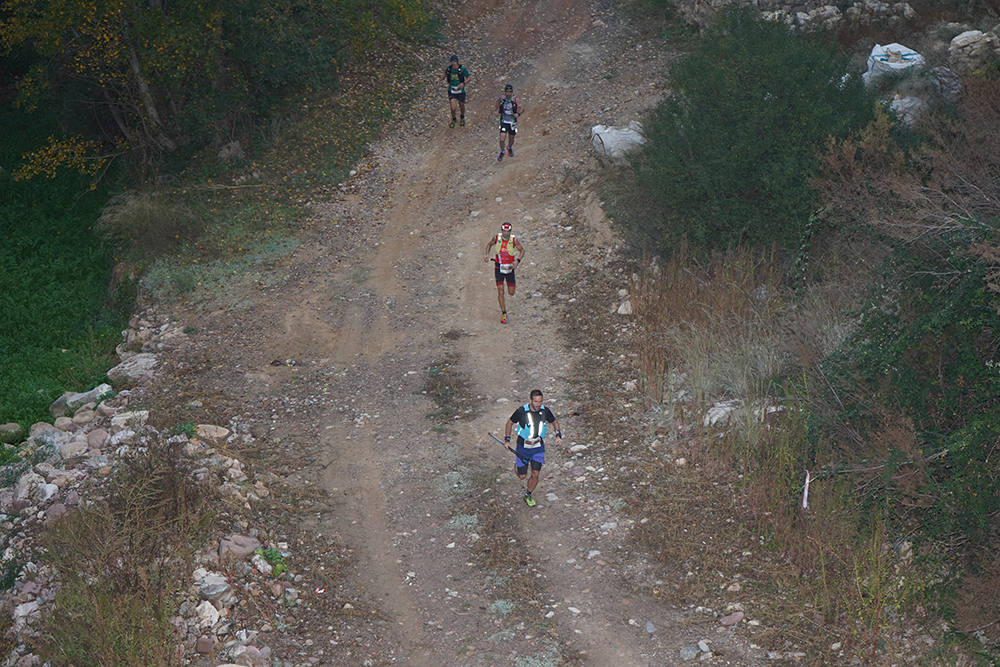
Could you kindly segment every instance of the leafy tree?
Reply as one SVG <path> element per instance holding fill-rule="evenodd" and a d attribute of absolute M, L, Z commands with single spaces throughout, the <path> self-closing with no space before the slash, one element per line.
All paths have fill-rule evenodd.
<path fill-rule="evenodd" d="M 187 143 L 199 146 L 210 140 L 220 141 L 268 112 L 280 97 L 295 89 L 335 89 L 338 69 L 346 59 L 395 34 L 409 40 L 421 35 L 431 18 L 419 0 L 4 0 L 0 2 L 0 46 L 8 59 L 31 53 L 33 64 L 19 75 L 19 103 L 29 109 L 40 104 L 60 106 L 67 137 L 55 138 L 45 150 L 38 151 L 22 175 L 47 174 L 61 155 L 79 159 L 79 149 L 88 140 L 101 140 L 107 155 L 128 152 L 148 162 Z"/>
<path fill-rule="evenodd" d="M 636 164 L 639 183 L 655 204 L 654 210 L 635 229 L 660 250 L 670 251 L 684 234 L 701 251 L 745 243 L 794 247 L 818 200 L 809 183 L 817 168 L 817 157 L 828 136 L 840 136 L 870 118 L 873 106 L 865 93 L 859 77 L 845 75 L 848 61 L 828 47 L 795 35 L 786 25 L 764 21 L 750 10 L 727 10 L 687 55 L 672 66 L 672 94 L 663 101 L 648 125 L 646 148 Z"/>

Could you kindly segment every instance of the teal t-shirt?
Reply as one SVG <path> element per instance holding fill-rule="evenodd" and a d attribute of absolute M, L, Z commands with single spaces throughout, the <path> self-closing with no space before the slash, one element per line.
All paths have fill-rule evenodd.
<path fill-rule="evenodd" d="M 459 88 L 460 84 L 464 82 L 471 74 L 463 64 L 456 68 L 450 65 L 448 66 L 445 73 L 448 83 L 450 92 L 455 93 L 463 92 L 464 89 Z"/>

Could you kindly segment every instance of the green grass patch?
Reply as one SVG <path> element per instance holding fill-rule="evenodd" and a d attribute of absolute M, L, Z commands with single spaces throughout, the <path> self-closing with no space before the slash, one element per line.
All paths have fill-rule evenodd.
<path fill-rule="evenodd" d="M 0 226 L 5 240 L 0 246 L 0 309 L 3 324 L 0 330 L 0 420 L 20 422 L 23 426 L 48 417 L 47 406 L 65 390 L 86 390 L 102 381 L 106 370 L 115 362 L 111 356 L 132 303 L 126 290 L 118 295 L 109 294 L 108 286 L 113 257 L 91 230 L 108 196 L 106 187 L 92 188 L 89 180 L 67 171 L 50 180 L 13 181 L 12 168 L 30 141 L 49 130 L 44 124 L 38 125 L 12 109 L 0 110 L 0 122 L 8 129 L 0 143 Z"/>

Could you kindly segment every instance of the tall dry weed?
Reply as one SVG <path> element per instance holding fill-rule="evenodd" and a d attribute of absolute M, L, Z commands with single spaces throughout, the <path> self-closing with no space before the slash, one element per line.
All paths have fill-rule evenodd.
<path fill-rule="evenodd" d="M 190 559 L 209 517 L 202 490 L 190 481 L 177 451 L 164 444 L 154 446 L 127 462 L 111 481 L 104 496 L 64 518 L 47 533 L 44 544 L 46 561 L 55 569 L 59 586 L 50 614 L 44 619 L 35 651 L 55 664 L 146 664 L 169 665 L 177 663 L 175 631 L 170 621 L 177 606 L 173 594 L 182 589 L 190 567 Z"/>
<path fill-rule="evenodd" d="M 639 362 L 649 397 L 654 401 L 663 400 L 666 382 L 671 375 L 683 378 L 683 391 L 700 407 L 720 399 L 737 399 L 745 408 L 745 421 L 753 421 L 751 413 L 765 401 L 769 384 L 785 368 L 787 354 L 781 339 L 780 315 L 784 302 L 780 271 L 772 253 L 738 249 L 714 256 L 705 266 L 690 258 L 686 247 L 682 246 L 664 267 L 653 266 L 635 279 L 633 286 L 633 304 L 643 333 L 639 349 Z"/>

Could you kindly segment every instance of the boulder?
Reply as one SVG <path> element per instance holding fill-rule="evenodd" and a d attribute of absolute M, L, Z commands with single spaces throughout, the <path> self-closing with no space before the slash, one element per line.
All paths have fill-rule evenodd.
<path fill-rule="evenodd" d="M 20 500 L 32 498 L 38 488 L 46 484 L 44 477 L 30 470 L 19 477 L 14 489 L 14 494 L 15 500 Z"/>
<path fill-rule="evenodd" d="M 951 103 L 955 103 L 960 99 L 962 91 L 961 79 L 958 74 L 949 68 L 943 66 L 939 66 L 928 70 L 929 78 L 937 91 L 945 100 Z"/>
<path fill-rule="evenodd" d="M 73 423 L 82 426 L 88 424 L 94 420 L 96 413 L 92 410 L 80 409 L 82 410 L 77 411 L 72 418 Z"/>
<path fill-rule="evenodd" d="M 232 588 L 224 575 L 216 573 L 208 573 L 197 582 L 199 590 L 199 597 L 204 600 L 214 601 L 232 599 Z"/>
<path fill-rule="evenodd" d="M 911 127 L 915 125 L 921 113 L 926 107 L 926 103 L 923 99 L 913 96 L 902 97 L 897 95 L 890 103 L 890 108 L 899 118 L 903 123 Z"/>
<path fill-rule="evenodd" d="M 23 430 L 18 423 L 11 422 L 0 425 L 0 444 L 7 443 L 14 443 L 21 439 L 24 434 Z"/>
<path fill-rule="evenodd" d="M 984 33 L 978 30 L 969 30 L 958 35 L 951 40 L 948 51 L 949 67 L 959 73 L 966 74 L 976 71 L 1000 59 L 1000 38 L 993 32 Z"/>
<path fill-rule="evenodd" d="M 67 402 L 68 398 L 73 395 L 73 392 L 64 392 L 61 396 L 51 403 L 49 407 L 49 411 L 53 418 L 69 415 L 73 411 L 68 407 Z"/>
<path fill-rule="evenodd" d="M 109 384 L 103 383 L 86 392 L 76 393 L 69 393 L 62 395 L 65 400 L 65 405 L 69 411 L 74 412 L 83 406 L 89 403 L 96 403 L 103 396 L 113 392 L 112 388 Z"/>
<path fill-rule="evenodd" d="M 107 376 L 117 385 L 130 385 L 145 381 L 152 377 L 154 368 L 159 364 L 155 355 L 151 353 L 139 353 L 122 362 L 108 371 Z"/>
<path fill-rule="evenodd" d="M 80 427 L 74 422 L 72 418 L 65 416 L 59 416 L 54 421 L 54 426 L 61 431 L 68 432 L 75 432 Z"/>
<path fill-rule="evenodd" d="M 207 600 L 203 600 L 195 609 L 198 619 L 198 626 L 202 629 L 207 630 L 212 628 L 220 619 L 220 613 L 211 602 Z"/>
<path fill-rule="evenodd" d="M 599 156 L 616 161 L 624 159 L 626 155 L 639 149 L 645 142 L 642 125 L 637 121 L 632 121 L 625 127 L 598 125 L 591 128 L 591 143 Z"/>
<path fill-rule="evenodd" d="M 223 161 L 227 161 L 244 160 L 246 156 L 239 141 L 233 141 L 222 146 L 218 154 L 218 158 Z"/>
<path fill-rule="evenodd" d="M 196 427 L 196 431 L 199 437 L 207 440 L 218 441 L 223 441 L 230 433 L 229 429 L 221 426 L 209 424 L 198 424 Z"/>

